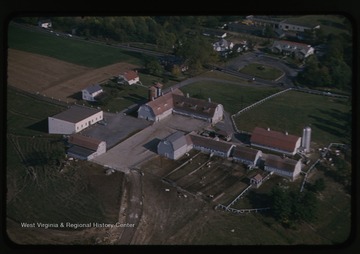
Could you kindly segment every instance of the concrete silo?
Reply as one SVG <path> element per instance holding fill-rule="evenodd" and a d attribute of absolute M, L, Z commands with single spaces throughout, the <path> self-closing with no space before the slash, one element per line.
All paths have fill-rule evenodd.
<path fill-rule="evenodd" d="M 308 126 L 303 129 L 302 144 L 301 146 L 303 147 L 305 153 L 309 153 L 310 151 L 311 135 L 311 128 Z"/>

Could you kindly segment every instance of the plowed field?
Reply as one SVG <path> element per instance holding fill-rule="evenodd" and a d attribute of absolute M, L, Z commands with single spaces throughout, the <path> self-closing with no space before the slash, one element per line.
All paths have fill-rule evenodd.
<path fill-rule="evenodd" d="M 52 97 L 64 101 L 72 102 L 75 101 L 74 95 L 83 89 L 91 85 L 105 81 L 110 78 L 118 75 L 123 71 L 135 68 L 137 66 L 130 64 L 121 62 L 102 67 L 97 69 L 93 69 L 86 67 L 66 62 L 53 58 L 45 56 L 12 49 L 8 49 L 8 85 L 10 85 L 29 92 L 42 94 L 48 97 Z"/>

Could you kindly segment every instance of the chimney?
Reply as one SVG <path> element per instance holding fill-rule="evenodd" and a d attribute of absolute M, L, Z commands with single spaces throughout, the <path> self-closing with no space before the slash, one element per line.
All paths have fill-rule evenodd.
<path fill-rule="evenodd" d="M 186 95 L 187 99 L 188 98 L 190 97 L 188 92 Z"/>
<path fill-rule="evenodd" d="M 211 102 L 211 98 L 209 96 L 208 101 L 210 104 Z"/>

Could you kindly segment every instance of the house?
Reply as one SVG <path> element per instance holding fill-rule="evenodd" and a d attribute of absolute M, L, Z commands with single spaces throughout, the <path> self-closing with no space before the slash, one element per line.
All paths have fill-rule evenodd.
<path fill-rule="evenodd" d="M 231 42 L 224 39 L 222 39 L 218 41 L 213 44 L 213 49 L 218 52 L 227 52 L 231 50 L 234 46 L 235 45 Z"/>
<path fill-rule="evenodd" d="M 276 152 L 289 155 L 293 155 L 297 153 L 298 150 L 301 145 L 301 137 L 295 136 L 296 135 L 291 135 L 286 132 L 284 133 L 268 129 L 264 129 L 257 126 L 253 131 L 250 140 L 252 146 L 260 148 L 264 148 Z"/>
<path fill-rule="evenodd" d="M 269 153 L 266 157 L 264 166 L 264 170 L 269 172 L 273 172 L 273 173 L 283 177 L 289 178 L 292 181 L 296 179 L 299 175 L 301 171 L 302 166 L 301 164 L 301 160 L 295 160 L 288 158 L 283 158 L 279 156 L 270 154 Z"/>
<path fill-rule="evenodd" d="M 79 132 L 84 129 L 102 120 L 103 118 L 103 111 L 99 109 L 95 109 L 78 105 L 74 105 L 65 111 L 51 117 L 48 117 L 48 130 L 50 134 L 71 134 Z"/>
<path fill-rule="evenodd" d="M 102 87 L 100 85 L 96 84 L 97 85 L 93 85 L 82 90 L 82 99 L 88 101 L 95 101 L 95 97 L 101 94 L 103 91 Z"/>
<path fill-rule="evenodd" d="M 206 121 L 213 124 L 217 123 L 223 119 L 224 110 L 222 105 L 217 103 L 213 103 L 210 99 L 207 101 L 194 98 L 191 98 L 188 96 L 185 97 L 182 92 L 178 88 L 165 94 L 154 98 L 152 95 L 156 94 L 156 88 L 152 88 L 148 91 L 154 99 L 143 105 L 139 107 L 138 114 L 138 118 L 147 119 L 147 120 L 156 122 L 161 120 L 166 117 L 172 114 L 177 114 L 186 116 Z"/>
<path fill-rule="evenodd" d="M 129 70 L 131 71 L 127 71 L 119 75 L 119 83 L 124 83 L 124 82 L 128 84 L 129 85 L 135 84 L 140 81 L 137 71 Z"/>
<path fill-rule="evenodd" d="M 256 175 L 250 178 L 250 184 L 255 186 L 256 188 L 260 187 L 261 183 L 262 185 L 263 178 L 260 174 L 256 174 Z"/>
<path fill-rule="evenodd" d="M 232 144 L 227 142 L 221 141 L 217 141 L 213 139 L 204 137 L 194 134 L 190 134 L 191 140 L 193 144 L 193 149 L 200 151 L 204 153 L 213 154 L 221 157 L 226 158 L 230 157 L 231 152 L 233 148 L 235 145 Z"/>
<path fill-rule="evenodd" d="M 68 142 L 70 146 L 70 147 L 67 151 L 67 155 L 71 157 L 76 158 L 83 160 L 90 160 L 106 152 L 106 142 L 90 137 L 85 136 L 78 134 L 73 134 L 68 138 Z"/>
<path fill-rule="evenodd" d="M 314 48 L 307 44 L 302 43 L 283 40 L 278 40 L 280 41 L 274 41 L 273 45 L 271 46 L 271 50 L 273 53 L 287 55 L 291 55 L 298 59 L 302 60 L 313 54 L 314 54 Z"/>
<path fill-rule="evenodd" d="M 50 19 L 42 19 L 44 20 L 39 20 L 38 22 L 38 26 L 42 28 L 49 29 L 52 27 L 52 23 Z"/>
<path fill-rule="evenodd" d="M 173 133 L 164 139 L 160 141 L 157 147 L 157 150 L 158 154 L 170 159 L 177 160 L 192 149 L 193 145 L 189 135 L 185 135 L 185 133 L 180 131 L 176 131 L 178 132 Z"/>
<path fill-rule="evenodd" d="M 258 160 L 260 159 L 262 155 L 262 151 L 243 146 L 236 146 L 233 151 L 233 161 L 242 163 L 252 168 L 253 167 L 254 167 L 258 164 Z"/>

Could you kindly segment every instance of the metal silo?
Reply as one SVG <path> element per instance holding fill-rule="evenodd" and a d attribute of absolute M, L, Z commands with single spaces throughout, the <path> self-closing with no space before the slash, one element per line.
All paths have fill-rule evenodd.
<path fill-rule="evenodd" d="M 303 129 L 302 144 L 303 149 L 304 147 L 304 152 L 307 153 L 311 152 L 310 151 L 311 134 L 311 128 L 308 126 Z"/>

